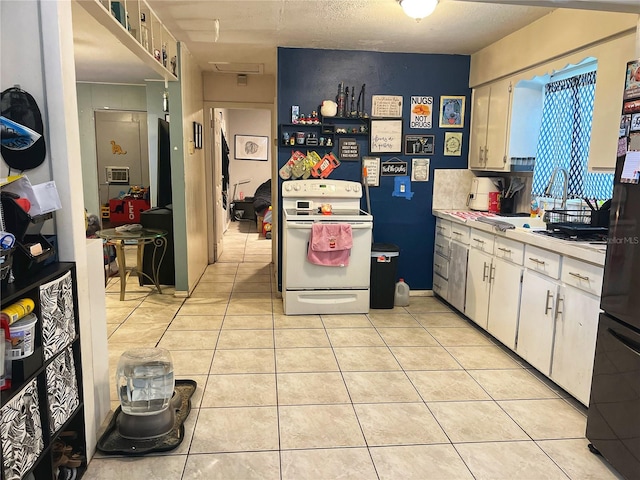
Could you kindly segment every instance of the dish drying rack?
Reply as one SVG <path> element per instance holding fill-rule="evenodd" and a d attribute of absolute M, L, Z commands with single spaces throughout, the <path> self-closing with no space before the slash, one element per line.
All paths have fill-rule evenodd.
<path fill-rule="evenodd" d="M 559 210 L 553 209 L 545 211 L 543 218 L 544 222 L 548 224 L 567 223 L 577 223 L 581 224 L 592 225 L 593 218 L 592 217 L 592 211 L 579 209 L 571 210 Z"/>
<path fill-rule="evenodd" d="M 552 209 L 545 212 L 542 218 L 547 225 L 547 230 L 551 230 L 555 228 L 566 226 L 573 228 L 579 228 L 579 227 L 608 230 L 609 221 L 609 210 L 558 210 Z"/>

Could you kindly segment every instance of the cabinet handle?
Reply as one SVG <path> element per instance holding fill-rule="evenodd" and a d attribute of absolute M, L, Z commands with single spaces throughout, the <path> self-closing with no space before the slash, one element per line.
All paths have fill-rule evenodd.
<path fill-rule="evenodd" d="M 443 246 L 439 244 L 436 244 L 436 247 L 442 250 L 443 248 Z"/>
<path fill-rule="evenodd" d="M 545 313 L 543 314 L 547 315 L 548 313 L 552 308 L 552 306 L 549 306 L 549 300 L 552 299 L 553 299 L 553 295 L 550 290 L 547 290 L 547 294 L 545 306 Z"/>
<path fill-rule="evenodd" d="M 502 251 L 506 253 L 512 253 L 512 250 L 501 247 L 498 247 L 498 250 Z"/>
<path fill-rule="evenodd" d="M 490 272 L 489 283 L 493 282 L 495 278 L 495 266 L 491 265 L 490 268 Z"/>
<path fill-rule="evenodd" d="M 483 272 L 483 277 L 482 281 L 484 282 L 488 277 L 487 272 L 487 264 L 486 262 L 482 262 L 484 263 Z"/>
<path fill-rule="evenodd" d="M 485 165 L 488 161 L 488 147 L 485 146 L 485 151 L 484 155 L 485 155 L 484 159 L 485 161 Z"/>
<path fill-rule="evenodd" d="M 570 275 L 575 277 L 581 280 L 588 281 L 589 281 L 589 277 L 588 276 L 584 276 L 577 273 L 571 272 L 569 272 Z"/>
<path fill-rule="evenodd" d="M 485 242 L 485 241 L 474 237 L 473 240 L 481 244 L 484 244 Z"/>
<path fill-rule="evenodd" d="M 530 260 L 535 263 L 539 265 L 545 265 L 545 262 L 536 258 L 530 257 L 529 256 L 529 260 Z"/>
<path fill-rule="evenodd" d="M 563 312 L 560 308 L 560 306 L 561 302 L 563 306 L 564 302 L 564 298 L 559 296 L 556 299 L 556 311 L 554 319 L 557 319 L 559 315 L 561 315 L 564 313 Z"/>
<path fill-rule="evenodd" d="M 452 233 L 455 235 L 461 236 L 462 234 L 461 232 L 453 231 Z"/>
<path fill-rule="evenodd" d="M 479 158 L 481 164 L 485 159 L 484 154 L 484 147 L 482 146 L 480 146 L 480 153 Z"/>
<path fill-rule="evenodd" d="M 443 227 L 439 225 L 437 225 L 436 228 L 441 231 L 444 230 L 444 227 Z"/>

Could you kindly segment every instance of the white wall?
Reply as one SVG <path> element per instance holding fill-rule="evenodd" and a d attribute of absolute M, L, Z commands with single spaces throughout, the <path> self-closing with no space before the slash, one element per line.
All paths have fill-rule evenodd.
<path fill-rule="evenodd" d="M 253 196 L 257 188 L 271 177 L 272 148 L 271 133 L 271 110 L 257 109 L 229 109 L 227 120 L 228 135 L 227 139 L 230 150 L 230 177 L 229 196 L 233 195 L 234 185 L 242 180 L 251 179 L 249 183 L 237 186 L 236 198 L 231 200 L 238 199 L 242 190 L 245 197 Z M 268 161 L 243 160 L 236 159 L 235 150 L 235 135 L 251 135 L 268 137 Z"/>
<path fill-rule="evenodd" d="M 76 87 L 77 93 L 81 156 L 82 160 L 82 174 L 84 189 L 84 203 L 88 212 L 100 216 L 100 206 L 98 196 L 98 180 L 95 131 L 95 110 L 146 111 L 146 95 L 144 86 L 96 84 L 90 83 L 78 83 Z"/>
<path fill-rule="evenodd" d="M 173 181 L 172 185 L 174 204 L 174 237 L 180 236 L 186 248 L 187 284 L 188 291 L 191 292 L 208 264 L 207 213 L 205 149 L 193 149 L 193 121 L 204 125 L 202 76 L 199 68 L 185 45 L 180 43 L 180 52 L 182 131 L 183 144 L 181 168 L 179 168 L 180 162 L 174 163 L 177 168 L 172 171 Z M 184 230 L 177 235 L 176 226 L 176 198 L 180 191 L 184 197 Z M 176 273 L 178 273 L 178 258 L 176 254 Z M 176 290 L 181 290 L 177 283 Z M 177 188 L 178 182 L 183 184 Z M 173 127 L 171 131 L 173 141 Z M 172 122 L 175 121 L 172 114 Z"/>
<path fill-rule="evenodd" d="M 87 426 L 87 454 L 90 458 L 95 450 L 96 433 L 92 426 L 103 421 L 102 412 L 95 406 L 108 404 L 108 398 L 104 398 L 94 385 L 102 385 L 109 380 L 100 377 L 100 370 L 94 370 L 95 363 L 108 363 L 105 355 L 94 356 L 94 347 L 92 339 L 92 322 L 106 322 L 103 310 L 92 317 L 90 305 L 89 283 L 97 281 L 103 286 L 103 273 L 93 271 L 91 265 L 101 265 L 101 251 L 95 252 L 100 258 L 90 257 L 85 239 L 83 189 L 75 71 L 71 3 L 41 0 L 37 1 L 0 1 L 0 54 L 2 58 L 0 85 L 2 89 L 18 84 L 34 96 L 42 112 L 48 153 L 44 164 L 29 175 L 34 184 L 54 179 L 63 207 L 55 213 L 58 253 L 61 261 L 74 261 L 76 266 L 79 318 L 81 338 L 83 385 L 85 421 Z"/>

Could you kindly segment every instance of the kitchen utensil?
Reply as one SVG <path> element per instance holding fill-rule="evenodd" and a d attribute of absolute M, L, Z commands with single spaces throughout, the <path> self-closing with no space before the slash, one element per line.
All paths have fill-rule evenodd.
<path fill-rule="evenodd" d="M 582 199 L 586 202 L 587 206 L 592 210 L 590 211 L 596 211 L 597 209 L 592 203 L 590 199 L 585 197 L 585 198 Z"/>

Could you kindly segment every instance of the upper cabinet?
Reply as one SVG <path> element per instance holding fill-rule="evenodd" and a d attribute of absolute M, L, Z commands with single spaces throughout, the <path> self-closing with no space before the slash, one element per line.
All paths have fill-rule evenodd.
<path fill-rule="evenodd" d="M 166 80 L 177 80 L 177 54 L 178 48 L 176 40 L 145 0 L 87 0 L 79 3 L 98 23 L 104 27 L 123 45 L 139 58 L 145 64 Z"/>
<path fill-rule="evenodd" d="M 496 171 L 509 170 L 508 153 L 509 127 L 509 118 L 511 110 L 512 88 L 509 80 L 502 80 L 473 90 L 471 133 L 469 155 L 469 168 Z"/>

